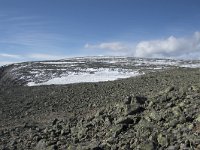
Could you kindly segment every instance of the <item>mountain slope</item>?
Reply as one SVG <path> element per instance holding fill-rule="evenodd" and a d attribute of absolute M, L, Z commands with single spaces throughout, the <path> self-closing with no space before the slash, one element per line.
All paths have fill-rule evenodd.
<path fill-rule="evenodd" d="M 200 69 L 180 68 L 167 70 L 158 73 L 156 72 L 148 73 L 142 76 L 109 82 L 97 83 L 84 83 L 68 85 L 56 85 L 29 87 L 20 86 L 12 87 L 5 87 L 0 89 L 0 113 L 0 148 L 21 149 L 116 149 L 164 149 L 177 148 L 179 149 L 198 148 L 200 142 L 198 141 L 199 127 L 199 112 Z"/>
<path fill-rule="evenodd" d="M 152 72 L 159 71 L 171 68 L 184 67 L 189 67 L 193 68 L 200 67 L 200 61 L 187 61 L 181 60 L 159 59 L 147 59 L 127 57 L 80 57 L 76 58 L 71 58 L 62 60 L 52 61 L 31 62 L 27 62 L 10 65 L 5 67 L 1 68 L 0 79 L 0 83 L 3 85 L 7 84 L 7 85 L 11 84 L 16 85 L 26 85 L 31 86 L 38 85 L 61 84 L 65 84 L 85 82 L 112 81 L 121 78 L 125 78 L 144 74 L 148 72 Z"/>

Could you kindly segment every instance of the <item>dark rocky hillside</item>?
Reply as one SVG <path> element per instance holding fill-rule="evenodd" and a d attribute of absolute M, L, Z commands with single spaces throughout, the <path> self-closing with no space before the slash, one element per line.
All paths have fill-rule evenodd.
<path fill-rule="evenodd" d="M 17 82 L 17 78 L 16 80 L 15 78 L 11 73 L 12 68 L 13 70 L 13 65 L 8 65 L 10 66 L 0 67 L 0 85 L 3 86 L 12 86 L 18 84 Z"/>
<path fill-rule="evenodd" d="M 101 149 L 110 150 L 130 150 L 134 149 L 145 150 L 160 150 L 164 149 L 173 150 L 200 149 L 200 76 L 200 69 L 180 68 L 175 69 L 168 69 L 161 72 L 151 72 L 141 76 L 113 81 L 96 83 L 84 83 L 64 85 L 55 85 L 30 87 L 24 86 L 1 86 L 0 91 L 0 149 L 8 150 L 9 149 L 26 149 L 48 150 L 52 149 L 71 150 L 75 149 L 86 150 L 92 149 L 95 150 Z M 1 70 L 1 77 L 6 75 L 7 70 Z M 8 83 L 9 79 L 0 82 Z"/>

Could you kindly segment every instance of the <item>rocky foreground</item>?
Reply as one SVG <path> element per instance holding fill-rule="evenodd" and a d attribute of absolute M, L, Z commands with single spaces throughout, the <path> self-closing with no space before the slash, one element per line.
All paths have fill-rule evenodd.
<path fill-rule="evenodd" d="M 83 150 L 121 150 L 119 149 L 130 150 L 134 149 L 143 150 L 153 150 L 160 149 L 177 150 L 200 149 L 200 69 L 180 68 L 182 69 L 173 69 L 160 72 L 149 73 L 145 75 L 111 82 L 91 83 L 74 84 L 68 85 L 58 85 L 31 87 L 21 86 L 1 86 L 0 93 L 0 149 L 8 150 L 17 149 L 54 150 L 58 149 L 65 150 L 74 150 L 78 149 Z"/>

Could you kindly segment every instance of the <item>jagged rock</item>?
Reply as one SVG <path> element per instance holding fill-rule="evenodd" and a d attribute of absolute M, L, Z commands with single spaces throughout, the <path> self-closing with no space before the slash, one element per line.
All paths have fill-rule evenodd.
<path fill-rule="evenodd" d="M 144 104 L 147 100 L 147 98 L 143 96 L 136 96 L 135 99 L 136 99 L 136 103 L 140 104 Z"/>
<path fill-rule="evenodd" d="M 114 145 L 114 144 L 116 141 L 116 137 L 112 136 L 107 139 L 106 140 L 107 144 L 110 146 Z M 116 129 L 116 131 L 117 131 L 117 130 Z M 120 133 L 120 132 L 119 131 L 119 133 Z"/>
<path fill-rule="evenodd" d="M 110 117 L 106 117 L 105 120 L 104 124 L 107 126 L 111 126 L 112 124 L 111 118 Z"/>
<path fill-rule="evenodd" d="M 86 134 L 87 129 L 86 129 L 82 127 L 81 126 L 78 130 L 77 136 L 79 140 L 80 139 L 83 138 Z"/>
<path fill-rule="evenodd" d="M 192 130 L 194 128 L 194 124 L 189 124 L 188 127 L 189 130 Z"/>
<path fill-rule="evenodd" d="M 124 104 L 131 104 L 132 98 L 131 96 L 127 96 L 124 101 Z"/>
<path fill-rule="evenodd" d="M 199 114 L 196 119 L 199 123 L 200 121 L 200 114 Z"/>
<path fill-rule="evenodd" d="M 102 148 L 100 146 L 100 142 L 94 141 L 93 142 L 92 141 L 86 149 L 91 150 L 102 150 Z"/>
<path fill-rule="evenodd" d="M 48 128 L 45 128 L 43 131 L 43 133 L 47 134 L 48 132 Z"/>
<path fill-rule="evenodd" d="M 148 107 L 150 107 L 151 108 L 154 104 L 153 100 L 152 102 L 151 100 L 148 105 Z"/>
<path fill-rule="evenodd" d="M 56 145 L 53 145 L 49 146 L 45 149 L 48 150 L 57 150 L 58 148 L 58 146 Z"/>
<path fill-rule="evenodd" d="M 125 115 L 134 115 L 143 111 L 144 111 L 144 108 L 137 104 L 129 104 L 124 106 L 125 108 Z"/>
<path fill-rule="evenodd" d="M 156 126 L 155 125 L 145 119 L 141 119 L 136 126 L 137 126 L 138 129 L 142 129 L 140 128 L 147 129 L 154 129 L 152 128 Z"/>
<path fill-rule="evenodd" d="M 196 148 L 199 149 L 200 149 L 200 144 L 198 144 Z"/>
<path fill-rule="evenodd" d="M 95 117 L 99 117 L 99 116 L 103 115 L 104 111 L 105 110 L 98 110 L 96 114 L 95 113 Z"/>
<path fill-rule="evenodd" d="M 174 86 L 170 86 L 166 88 L 164 92 L 164 93 L 168 93 L 174 90 L 175 89 Z"/>
<path fill-rule="evenodd" d="M 175 116 L 180 116 L 182 112 L 180 108 L 181 107 L 175 106 L 177 107 L 173 107 L 172 110 L 172 111 Z"/>
<path fill-rule="evenodd" d="M 183 113 L 181 116 L 180 114 L 179 121 L 182 125 L 183 124 L 188 120 L 186 118 Z"/>
<path fill-rule="evenodd" d="M 69 130 L 63 129 L 60 131 L 61 136 L 62 135 L 63 137 L 63 135 L 67 135 L 69 132 Z"/>
<path fill-rule="evenodd" d="M 75 126 L 70 128 L 70 132 L 72 135 L 76 135 L 78 132 L 77 126 L 76 128 Z"/>
<path fill-rule="evenodd" d="M 119 124 L 132 124 L 136 121 L 133 120 L 135 119 L 129 116 L 125 117 L 121 117 L 114 123 Z"/>
<path fill-rule="evenodd" d="M 35 150 L 46 150 L 47 149 L 45 140 L 43 139 L 41 139 L 37 144 L 35 148 Z"/>
<path fill-rule="evenodd" d="M 140 145 L 140 150 L 155 150 L 155 147 L 153 143 L 151 142 L 146 142 L 141 144 Z"/>
<path fill-rule="evenodd" d="M 169 123 L 168 123 L 170 127 L 174 127 L 180 122 L 176 119 L 171 120 Z"/>
<path fill-rule="evenodd" d="M 166 149 L 169 150 L 179 150 L 179 146 L 175 145 L 176 146 L 170 146 Z"/>
<path fill-rule="evenodd" d="M 159 134 L 157 138 L 158 143 L 162 146 L 165 147 L 169 146 L 168 145 L 168 141 L 167 137 L 161 134 Z"/>
<path fill-rule="evenodd" d="M 10 146 L 13 146 L 18 143 L 17 142 L 15 139 L 12 139 L 9 143 Z"/>
<path fill-rule="evenodd" d="M 56 124 L 58 121 L 58 119 L 56 118 L 52 121 L 52 125 L 56 125 Z"/>
<path fill-rule="evenodd" d="M 123 131 L 123 125 L 116 125 L 118 126 L 113 126 L 115 127 L 111 128 L 110 132 L 111 130 L 112 137 L 116 137 L 115 138 Z"/>
<path fill-rule="evenodd" d="M 154 111 L 156 110 L 151 110 L 149 113 L 149 117 L 154 120 L 157 121 L 159 121 L 160 120 L 162 116 L 161 117 L 161 113 Z"/>
<path fill-rule="evenodd" d="M 70 144 L 67 148 L 67 150 L 77 150 L 77 146 Z"/>

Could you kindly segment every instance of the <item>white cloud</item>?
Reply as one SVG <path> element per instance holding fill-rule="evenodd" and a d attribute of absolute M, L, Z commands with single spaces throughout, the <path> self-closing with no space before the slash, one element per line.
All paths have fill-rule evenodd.
<path fill-rule="evenodd" d="M 0 66 L 1 66 L 12 64 L 17 62 L 4 61 L 0 61 Z"/>
<path fill-rule="evenodd" d="M 134 56 L 139 57 L 185 57 L 190 56 L 194 57 L 198 58 L 198 54 L 200 57 L 200 32 L 195 32 L 193 36 L 189 37 L 179 38 L 173 37 L 175 36 L 170 36 L 169 38 L 160 40 L 142 41 L 137 44 L 134 52 Z M 197 54 L 194 56 L 194 53 Z"/>
<path fill-rule="evenodd" d="M 1 54 L 0 52 L 0 66 L 6 65 L 9 64 L 21 62 L 28 61 L 36 61 L 51 60 L 55 60 L 62 59 L 70 57 L 71 57 L 73 56 L 59 55 L 48 54 L 40 53 L 29 54 L 21 55 L 5 54 Z"/>
<path fill-rule="evenodd" d="M 161 39 L 144 41 L 139 42 L 134 45 L 136 46 L 131 46 L 134 44 L 128 43 L 118 42 L 102 43 L 94 45 L 90 44 L 85 44 L 85 48 L 89 49 L 98 50 L 105 50 L 100 54 L 107 55 L 105 54 L 114 55 L 121 55 L 139 57 L 155 57 L 160 58 L 158 57 L 167 58 L 192 58 L 199 59 L 200 57 L 200 32 L 195 32 L 192 36 L 188 37 L 178 37 L 171 36 L 165 39 Z"/>
<path fill-rule="evenodd" d="M 67 56 L 60 55 L 56 55 L 46 54 L 37 53 L 35 54 L 30 54 L 26 56 L 29 58 L 39 60 L 53 60 L 66 58 Z"/>
<path fill-rule="evenodd" d="M 0 53 L 0 57 L 12 58 L 17 59 L 21 58 L 21 56 L 19 55 L 10 54 L 4 53 Z"/>
<path fill-rule="evenodd" d="M 85 46 L 85 48 L 94 49 L 108 50 L 113 51 L 127 51 L 128 47 L 124 44 L 120 42 L 112 42 L 110 43 L 102 43 L 94 45 L 92 44 L 85 44 L 84 48 Z"/>

